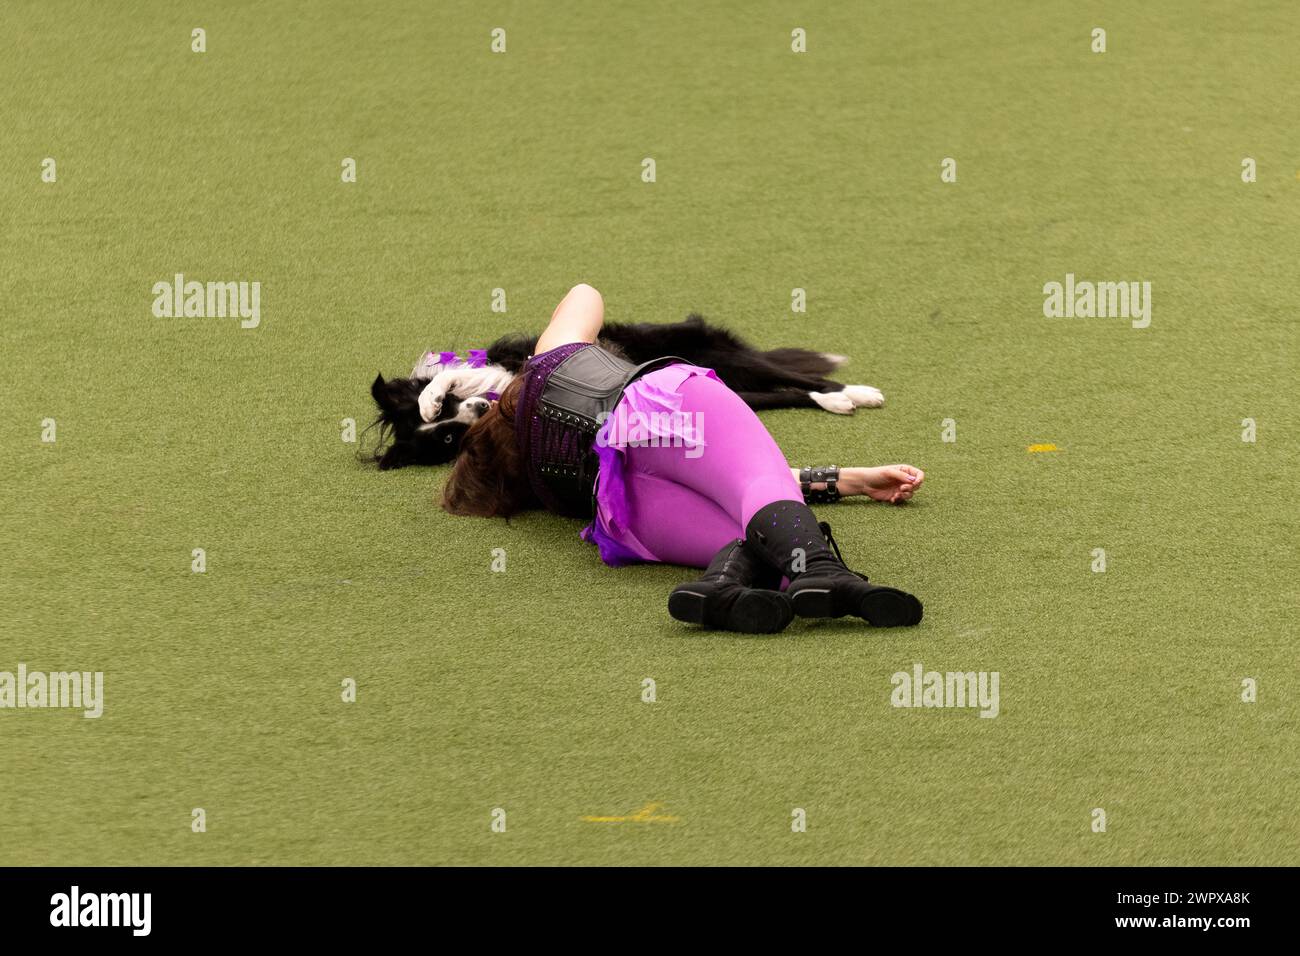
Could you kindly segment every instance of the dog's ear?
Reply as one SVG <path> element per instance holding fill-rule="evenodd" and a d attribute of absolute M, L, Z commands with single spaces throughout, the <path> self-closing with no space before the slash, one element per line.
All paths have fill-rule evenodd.
<path fill-rule="evenodd" d="M 409 395 L 410 385 L 406 381 L 399 379 L 386 380 L 380 372 L 371 386 L 371 394 L 383 417 L 389 420 L 406 412 L 414 396 Z"/>

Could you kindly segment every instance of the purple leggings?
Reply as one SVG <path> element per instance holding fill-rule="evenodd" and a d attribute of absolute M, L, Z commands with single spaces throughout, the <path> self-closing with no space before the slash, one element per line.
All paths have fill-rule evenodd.
<path fill-rule="evenodd" d="M 693 374 L 678 382 L 684 366 L 674 366 L 644 377 L 629 388 L 626 400 L 632 409 L 638 406 L 637 386 L 644 382 L 650 391 L 670 392 L 675 404 L 697 424 L 704 448 L 634 445 L 622 449 L 625 534 L 614 536 L 644 559 L 703 568 L 726 543 L 742 536 L 749 519 L 765 505 L 782 500 L 803 501 L 801 491 L 781 451 L 756 415 L 737 395 L 710 374 Z"/>

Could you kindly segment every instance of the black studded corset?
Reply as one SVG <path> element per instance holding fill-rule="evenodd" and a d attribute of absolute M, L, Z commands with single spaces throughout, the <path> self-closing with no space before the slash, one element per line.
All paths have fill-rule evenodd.
<path fill-rule="evenodd" d="M 516 412 L 516 429 L 525 470 L 534 491 L 549 511 L 568 516 L 590 518 L 594 513 L 593 496 L 599 463 L 593 445 L 604 417 L 614 409 L 628 384 L 646 372 L 684 359 L 668 356 L 635 366 L 594 345 L 577 343 L 560 347 L 530 359 L 524 371 L 527 377 Z"/>

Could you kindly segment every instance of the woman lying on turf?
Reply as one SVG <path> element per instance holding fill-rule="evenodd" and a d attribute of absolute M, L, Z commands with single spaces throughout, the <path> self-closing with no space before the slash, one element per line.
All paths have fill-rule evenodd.
<path fill-rule="evenodd" d="M 826 524 L 820 524 L 804 500 L 833 500 L 844 492 L 896 503 L 910 499 L 925 475 L 910 464 L 854 469 L 804 472 L 804 486 L 754 412 L 709 371 L 669 356 L 636 368 L 593 345 L 603 322 L 603 300 L 593 287 L 579 284 L 561 301 L 524 370 L 505 390 L 496 406 L 469 429 L 444 492 L 443 507 L 452 514 L 500 516 L 539 505 L 561 515 L 594 518 L 581 537 L 596 544 L 603 560 L 612 565 L 652 561 L 708 568 L 701 578 L 673 589 L 668 612 L 679 620 L 730 630 L 766 633 L 782 630 L 794 616 L 825 617 L 856 615 L 877 626 L 915 625 L 922 619 L 922 604 L 909 593 L 871 583 L 844 565 Z"/>

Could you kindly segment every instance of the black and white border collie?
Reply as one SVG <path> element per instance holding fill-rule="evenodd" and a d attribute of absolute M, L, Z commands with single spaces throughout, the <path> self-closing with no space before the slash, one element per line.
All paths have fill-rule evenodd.
<path fill-rule="evenodd" d="M 818 407 L 837 414 L 850 414 L 858 407 L 880 407 L 885 399 L 878 389 L 864 385 L 845 385 L 824 377 L 846 361 L 846 357 L 796 348 L 758 351 L 727 330 L 707 323 L 700 315 L 692 314 L 685 321 L 666 324 L 640 323 L 606 323 L 596 344 L 636 365 L 666 355 L 675 355 L 702 367 L 712 368 L 721 380 L 754 410 Z M 379 442 L 373 456 L 381 469 L 452 462 L 467 429 L 484 414 L 533 353 L 538 336 L 516 335 L 502 337 L 477 356 L 477 362 L 432 363 L 432 352 L 411 377 L 386 380 L 380 372 L 370 391 L 378 409 Z M 437 368 L 432 377 L 420 372 Z"/>

